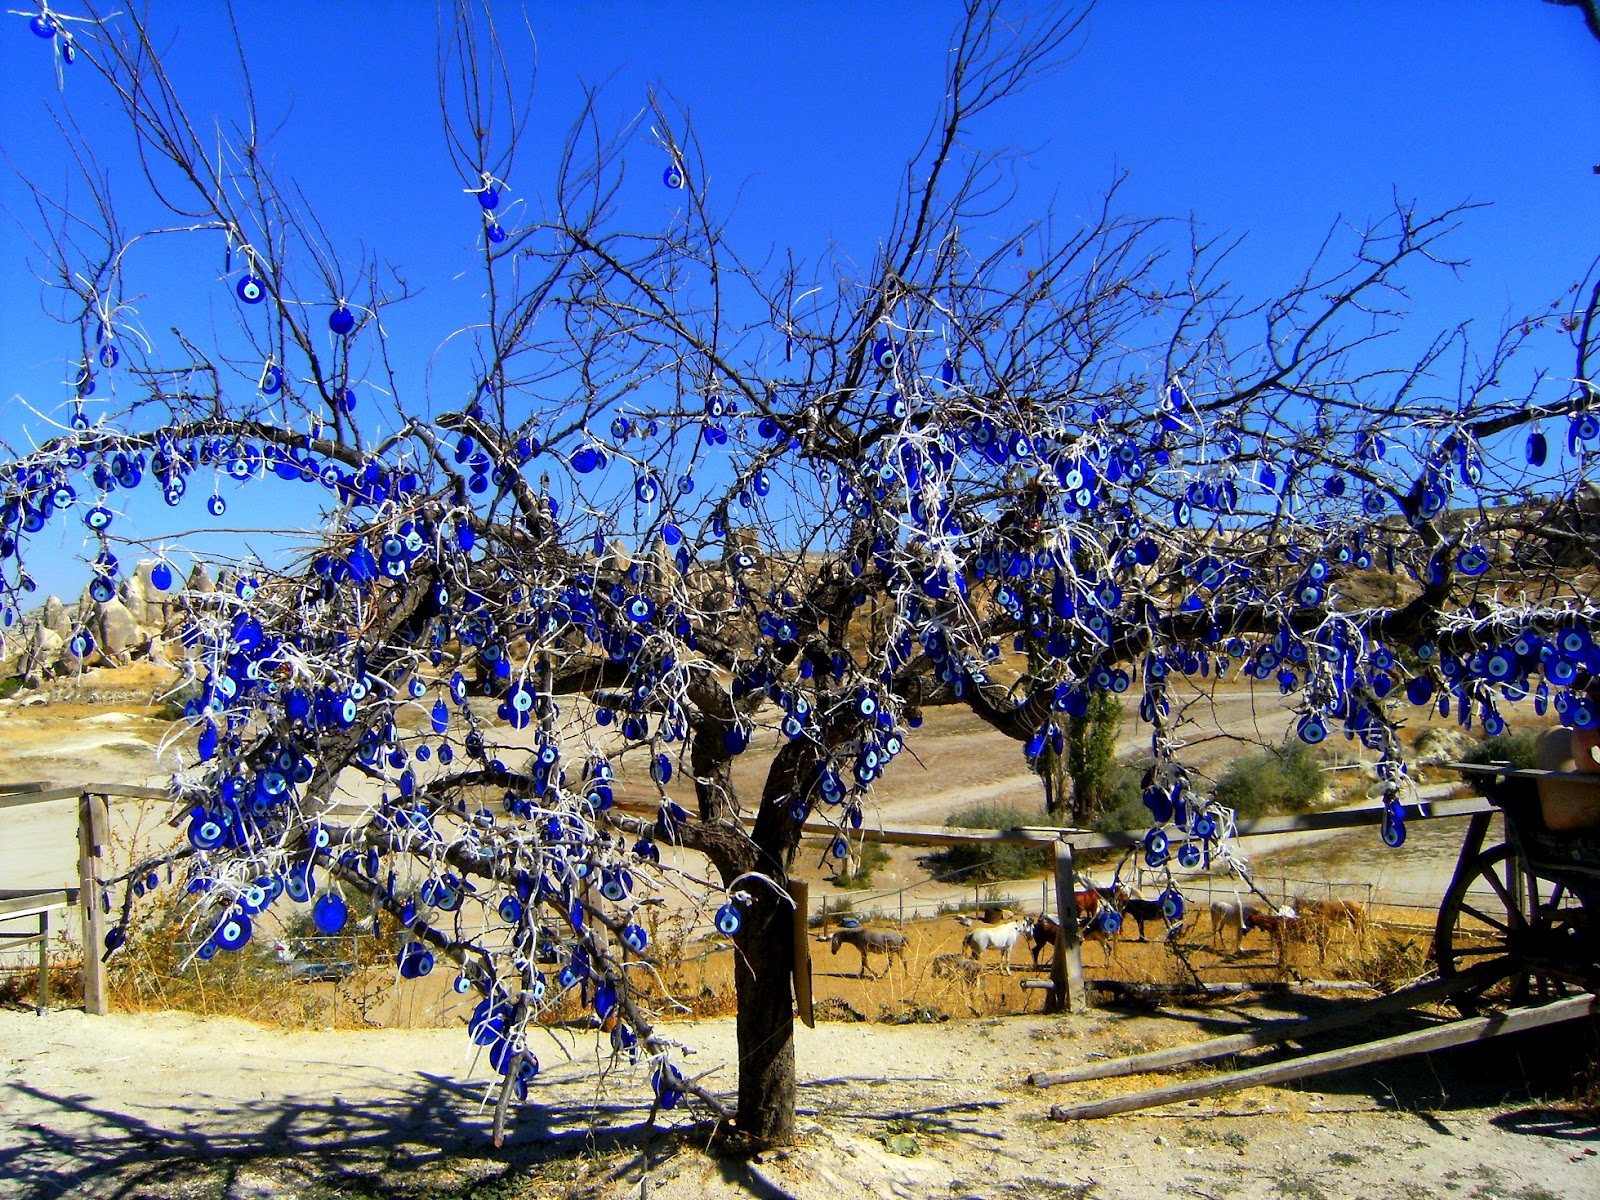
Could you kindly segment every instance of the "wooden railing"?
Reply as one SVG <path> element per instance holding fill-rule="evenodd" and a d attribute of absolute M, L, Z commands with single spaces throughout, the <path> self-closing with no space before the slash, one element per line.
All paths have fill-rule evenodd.
<path fill-rule="evenodd" d="M 38 932 L 0 933 L 1 945 L 8 943 L 12 949 L 39 944 L 39 1012 L 48 1005 L 48 945 L 51 913 L 78 906 L 81 914 L 83 949 L 82 988 L 86 1013 L 102 1016 L 109 1010 L 103 956 L 105 917 L 99 898 L 98 870 L 109 834 L 108 797 L 165 800 L 170 794 L 165 790 L 117 784 L 56 785 L 44 780 L 0 785 L 0 814 L 11 809 L 77 800 L 78 806 L 78 886 L 46 889 L 0 890 L 0 921 L 37 916 Z"/>
<path fill-rule="evenodd" d="M 118 784 L 55 785 L 47 781 L 0 784 L 0 815 L 6 810 L 52 802 L 78 801 L 79 887 L 0 892 L 0 919 L 38 916 L 38 933 L 0 934 L 0 938 L 21 940 L 21 946 L 40 942 L 41 1012 L 47 995 L 47 947 L 50 913 L 77 905 L 81 911 L 84 948 L 82 980 L 85 1011 L 100 1016 L 108 1011 L 103 955 L 105 916 L 99 900 L 98 870 L 108 835 L 108 797 L 167 800 L 166 790 Z M 1133 831 L 1107 834 L 1051 827 L 1024 827 L 1002 830 L 912 825 L 864 829 L 867 840 L 913 845 L 1004 844 L 1054 846 L 1058 922 L 1061 927 L 1051 984 L 1051 1008 L 1078 1012 L 1086 1003 L 1077 933 L 1074 851 L 1129 848 L 1141 844 L 1142 834 Z M 1239 822 L 1235 835 L 1240 838 L 1363 827 L 1380 823 L 1385 811 L 1379 806 Z M 1485 799 L 1477 797 L 1414 802 L 1403 807 L 1406 820 L 1463 817 L 1494 811 Z M 834 827 L 814 820 L 805 826 L 805 833 L 833 835 Z M 655 807 L 624 804 L 621 809 L 651 815 Z"/>

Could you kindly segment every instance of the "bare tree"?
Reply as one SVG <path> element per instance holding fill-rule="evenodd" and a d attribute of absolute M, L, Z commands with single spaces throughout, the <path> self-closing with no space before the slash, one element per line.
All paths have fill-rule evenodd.
<path fill-rule="evenodd" d="M 1600 4 L 1593 0 L 1546 0 L 1544 2 L 1560 6 L 1573 7 L 1579 9 L 1583 15 L 1586 27 L 1596 39 L 1600 41 Z"/>
<path fill-rule="evenodd" d="M 173 506 L 207 473 L 312 489 L 321 514 L 290 561 L 239 560 L 220 593 L 183 596 L 197 754 L 172 780 L 189 838 L 162 859 L 181 868 L 203 956 L 239 946 L 281 890 L 336 928 L 356 904 L 407 930 L 402 975 L 449 958 L 480 1001 L 471 1029 L 501 1075 L 500 1118 L 536 1072 L 524 1031 L 574 995 L 595 1012 L 620 1058 L 647 1062 L 662 1106 L 691 1093 L 759 1143 L 794 1135 L 791 869 L 806 820 L 825 819 L 844 847 L 864 824 L 872 786 L 913 737 L 925 703 L 961 702 L 1039 759 L 1065 753 L 1065 729 L 1137 683 L 1152 742 L 1146 864 L 1167 871 L 1225 840 L 1231 821 L 1184 768 L 1185 712 L 1216 679 L 1246 676 L 1298 697 L 1306 742 L 1342 728 L 1374 752 L 1391 806 L 1406 788 L 1395 689 L 1493 727 L 1501 702 L 1545 696 L 1576 724 L 1595 719 L 1567 685 L 1595 656 L 1586 568 L 1595 531 L 1580 480 L 1600 430 L 1588 369 L 1597 284 L 1474 352 L 1456 328 L 1400 367 L 1389 360 L 1413 269 L 1460 267 L 1445 249 L 1465 210 L 1428 216 L 1403 203 L 1370 227 L 1334 226 L 1322 254 L 1281 297 L 1252 303 L 1226 283 L 1229 244 L 1180 223 L 1124 216 L 1114 190 L 1092 222 L 1071 228 L 1014 213 L 1003 160 L 967 149 L 971 121 L 1066 61 L 1082 31 L 1075 9 L 1013 17 L 992 0 L 968 0 L 950 43 L 944 99 L 872 259 L 745 258 L 722 216 L 693 127 L 664 97 L 615 130 L 593 96 L 570 133 L 547 193 L 525 192 L 514 156 L 530 113 L 489 12 L 459 0 L 442 21 L 438 73 L 448 150 L 478 227 L 483 309 L 444 338 L 472 362 L 460 389 L 423 392 L 392 365 L 385 314 L 409 295 L 400 272 L 332 244 L 301 192 L 269 163 L 244 52 L 242 114 L 220 139 L 190 121 L 141 15 L 44 25 L 56 55 L 119 105 L 167 227 L 131 233 L 71 124 L 91 203 L 73 210 L 36 188 L 41 249 L 77 343 L 77 393 L 3 467 L 7 604 L 23 607 L 27 540 L 56 516 L 85 521 L 97 600 L 114 593 L 119 551 L 160 549 L 117 510 L 119 494 L 152 480 Z M 677 897 L 707 908 L 736 948 L 740 1090 L 733 1110 L 683 1064 L 660 1014 L 675 1004 L 640 920 L 645 905 Z M 156 334 L 130 303 L 136 258 L 158 234 L 225 245 L 238 327 L 221 339 Z M 1557 323 L 1574 339 L 1575 378 L 1537 371 L 1517 390 L 1504 383 L 1516 352 Z M 777 746 L 756 797 L 739 794 L 733 766 L 754 742 Z M 658 229 L 619 218 L 644 188 L 674 202 Z M 106 882 L 126 916 L 155 862 Z"/>

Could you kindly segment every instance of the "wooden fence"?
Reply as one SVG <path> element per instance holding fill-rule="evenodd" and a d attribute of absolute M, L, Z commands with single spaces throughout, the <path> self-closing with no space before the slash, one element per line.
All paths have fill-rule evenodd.
<path fill-rule="evenodd" d="M 99 899 L 98 871 L 109 835 L 108 800 L 109 796 L 164 800 L 170 795 L 164 790 L 123 785 L 95 784 L 64 787 L 36 781 L 0 786 L 0 820 L 5 811 L 42 804 L 78 802 L 78 887 L 0 891 L 0 922 L 36 916 L 38 931 L 0 934 L 14 948 L 39 943 L 39 1012 L 48 1004 L 48 947 L 51 914 L 79 907 L 83 945 L 82 988 L 86 1013 L 103 1016 L 108 1010 L 105 969 L 102 959 L 105 931 L 104 912 Z"/>
<path fill-rule="evenodd" d="M 165 801 L 170 794 L 164 790 L 116 784 L 56 786 L 46 781 L 0 785 L 0 815 L 6 810 L 47 803 L 78 802 L 78 887 L 0 892 L 0 921 L 36 916 L 39 930 L 0 936 L 25 946 L 37 940 L 40 947 L 40 1012 L 48 996 L 47 959 L 50 913 L 79 907 L 84 945 L 82 983 L 86 1012 L 100 1016 L 108 1010 L 103 953 L 105 925 L 97 874 L 109 833 L 108 801 L 111 796 Z M 1002 830 L 907 825 L 863 829 L 866 840 L 921 846 L 1012 844 L 1054 847 L 1055 897 L 1059 932 L 1047 1008 L 1054 1011 L 1081 1011 L 1087 1004 L 1077 924 L 1075 851 L 1135 848 L 1142 844 L 1142 835 L 1133 831 L 1107 834 L 1051 827 L 1024 827 Z M 1380 824 L 1385 813 L 1381 807 L 1363 807 L 1296 816 L 1266 818 L 1238 823 L 1236 837 L 1245 839 L 1276 834 L 1340 830 Z M 1403 806 L 1406 820 L 1463 817 L 1496 811 L 1482 798 L 1419 801 Z M 805 826 L 805 834 L 835 836 L 834 827 L 814 820 Z M 623 809 L 652 815 L 656 809 L 624 804 Z"/>

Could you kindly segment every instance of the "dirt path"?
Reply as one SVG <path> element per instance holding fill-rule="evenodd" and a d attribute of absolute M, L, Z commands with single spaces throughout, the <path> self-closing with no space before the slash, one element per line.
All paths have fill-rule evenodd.
<path fill-rule="evenodd" d="M 696 1148 L 704 1137 L 652 1139 L 648 1191 L 638 1182 L 648 1090 L 641 1072 L 623 1067 L 598 1094 L 591 1069 L 594 1034 L 577 1035 L 570 1063 L 549 1038 L 534 1047 L 545 1069 L 503 1155 L 486 1147 L 488 1070 L 459 1031 L 296 1033 L 170 1014 L 89 1018 L 75 1012 L 0 1014 L 0 1195 L 27 1200 L 54 1198 L 252 1197 L 455 1196 L 509 1169 L 496 1197 L 589 1194 L 683 1200 L 762 1197 L 1033 1197 L 1147 1200 L 1158 1196 L 1522 1200 L 1596 1195 L 1595 1116 L 1526 1105 L 1526 1091 L 1543 1085 L 1515 1068 L 1536 1043 L 1328 1077 L 1298 1091 L 1266 1089 L 1078 1127 L 1047 1121 L 1048 1105 L 1066 1098 L 1065 1088 L 1042 1093 L 1021 1083 L 1027 1072 L 1190 1039 L 1241 1019 L 1239 1011 L 1218 1009 L 1164 1018 L 1101 1012 L 1078 1018 L 1011 1018 L 930 1026 L 824 1025 L 797 1033 L 804 1135 L 797 1149 L 750 1165 L 708 1158 Z M 695 1053 L 683 1061 L 717 1088 L 731 1089 L 732 1023 L 719 1020 L 670 1027 Z M 1071 1095 L 1109 1094 L 1129 1084 L 1092 1084 Z"/>

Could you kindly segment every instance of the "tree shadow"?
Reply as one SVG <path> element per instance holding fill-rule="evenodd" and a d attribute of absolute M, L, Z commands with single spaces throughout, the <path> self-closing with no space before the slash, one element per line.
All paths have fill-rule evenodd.
<path fill-rule="evenodd" d="M 45 1200 L 70 1192 L 110 1200 L 189 1194 L 198 1179 L 219 1181 L 225 1195 L 239 1173 L 261 1172 L 278 1181 L 401 1197 L 437 1193 L 443 1185 L 524 1172 L 555 1161 L 642 1147 L 664 1130 L 647 1128 L 650 1103 L 576 1103 L 566 1094 L 548 1106 L 532 1103 L 519 1106 L 507 1127 L 506 1145 L 495 1151 L 490 1141 L 494 1104 L 482 1104 L 485 1087 L 420 1072 L 411 1086 L 347 1102 L 336 1096 L 289 1096 L 215 1106 L 192 1094 L 154 1112 L 126 1113 L 83 1094 L 58 1094 L 26 1083 L 9 1084 L 7 1108 L 16 1113 L 16 1100 L 26 1101 L 30 1116 L 13 1124 L 0 1150 L 0 1177 L 17 1200 Z"/>
<path fill-rule="evenodd" d="M 1586 1142 L 1600 1142 L 1600 1109 L 1588 1108 L 1561 1109 L 1538 1106 L 1531 1106 L 1495 1116 L 1490 1123 L 1502 1129 L 1512 1132 L 1565 1141 Z"/>

